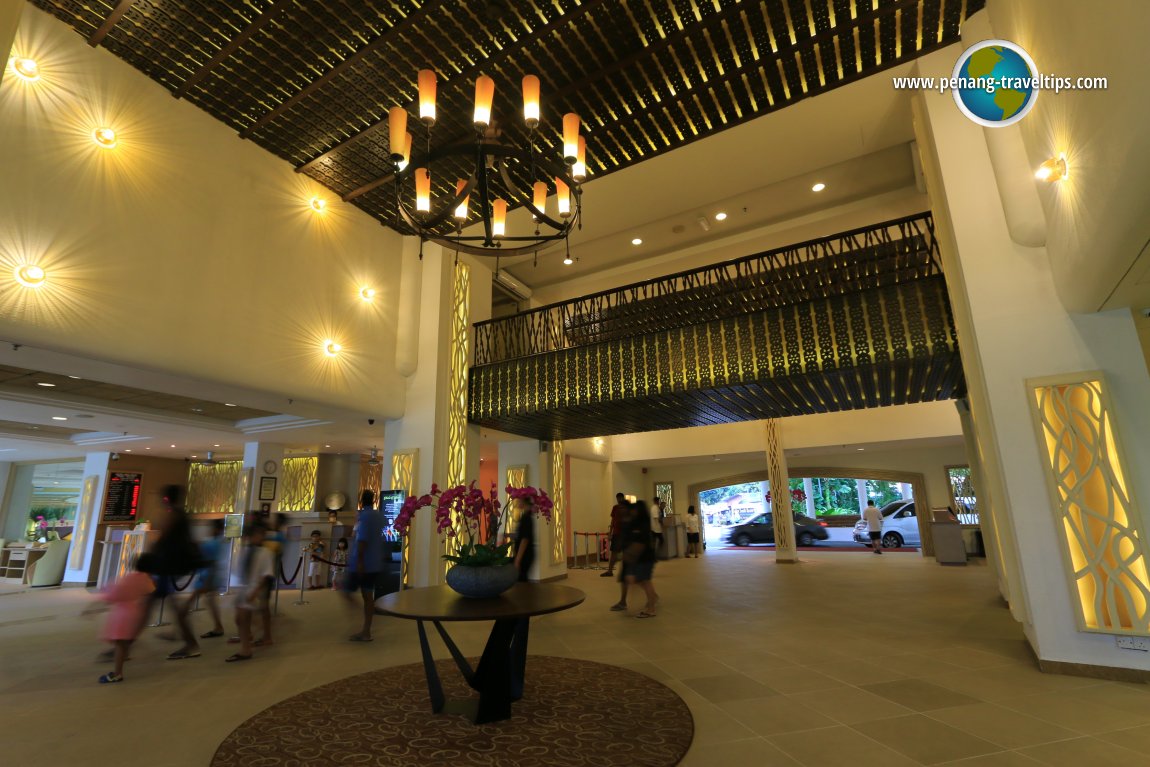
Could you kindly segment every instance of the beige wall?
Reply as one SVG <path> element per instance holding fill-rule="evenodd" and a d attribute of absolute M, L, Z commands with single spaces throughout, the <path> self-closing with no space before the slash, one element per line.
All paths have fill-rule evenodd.
<path fill-rule="evenodd" d="M 281 394 L 286 397 L 395 418 L 403 412 L 404 390 L 395 368 L 399 237 L 291 169 L 290 165 L 248 142 L 191 104 L 173 99 L 163 88 L 105 51 L 92 49 L 64 25 L 29 7 L 23 14 L 13 50 L 38 59 L 44 77 L 29 85 L 7 76 L 0 86 L 0 211 L 0 275 L 10 275 L 18 263 L 36 262 L 48 271 L 48 283 L 35 291 L 20 287 L 9 277 L 0 278 L 0 337 L 12 342 Z M 97 125 L 113 126 L 121 140 L 114 150 L 99 149 L 89 138 Z M 346 350 L 336 361 L 322 354 L 321 342 L 330 335 Z M 327 214 L 314 216 L 307 201 L 317 193 L 330 200 Z M 360 284 L 373 285 L 379 293 L 371 305 L 357 299 Z"/>

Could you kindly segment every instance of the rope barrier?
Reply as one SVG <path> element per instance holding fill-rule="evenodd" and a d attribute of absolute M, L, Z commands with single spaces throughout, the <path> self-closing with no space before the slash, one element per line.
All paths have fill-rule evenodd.
<path fill-rule="evenodd" d="M 168 576 L 172 587 L 176 592 L 184 592 L 192 582 L 195 577 L 195 572 L 189 574 L 185 583 L 181 586 L 176 584 L 176 576 Z"/>
<path fill-rule="evenodd" d="M 283 563 L 281 558 L 279 565 L 281 579 L 284 585 L 291 585 L 299 574 L 303 563 L 303 558 L 302 555 L 297 563 L 297 566 L 291 578 L 287 578 L 283 567 Z"/>

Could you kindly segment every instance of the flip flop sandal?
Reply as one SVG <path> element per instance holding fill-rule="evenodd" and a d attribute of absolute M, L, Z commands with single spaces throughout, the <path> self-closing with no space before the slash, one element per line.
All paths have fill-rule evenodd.
<path fill-rule="evenodd" d="M 615 604 L 610 607 L 610 611 L 625 611 L 628 607 L 624 604 Z"/>
<path fill-rule="evenodd" d="M 646 611 L 642 611 L 635 616 L 638 618 L 653 618 L 658 616 L 654 613 L 651 613 Z"/>
<path fill-rule="evenodd" d="M 253 655 L 242 655 L 237 653 L 232 655 L 225 659 L 225 662 L 229 663 L 252 660 Z"/>
<path fill-rule="evenodd" d="M 123 676 L 113 672 L 109 672 L 101 676 L 98 681 L 101 684 L 119 683 L 123 681 Z"/>
<path fill-rule="evenodd" d="M 370 637 L 364 637 L 358 634 L 356 634 L 349 637 L 349 641 L 356 642 L 372 642 L 374 638 Z"/>
<path fill-rule="evenodd" d="M 220 637 L 224 635 L 224 631 L 218 631 L 212 630 L 199 635 L 200 638 L 213 638 Z"/>
<path fill-rule="evenodd" d="M 201 653 L 199 649 L 193 650 L 183 650 L 178 650 L 166 656 L 168 660 L 179 660 L 191 658 L 200 657 Z"/>

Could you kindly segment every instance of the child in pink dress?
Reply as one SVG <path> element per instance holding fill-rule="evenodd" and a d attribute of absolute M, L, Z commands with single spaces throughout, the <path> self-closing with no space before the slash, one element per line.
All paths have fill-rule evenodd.
<path fill-rule="evenodd" d="M 114 645 L 114 670 L 98 678 L 101 684 L 123 682 L 123 665 L 130 647 L 141 631 L 145 620 L 145 613 L 149 603 L 148 598 L 155 588 L 153 578 L 137 568 L 116 581 L 100 596 L 104 601 L 112 603 L 102 638 Z"/>

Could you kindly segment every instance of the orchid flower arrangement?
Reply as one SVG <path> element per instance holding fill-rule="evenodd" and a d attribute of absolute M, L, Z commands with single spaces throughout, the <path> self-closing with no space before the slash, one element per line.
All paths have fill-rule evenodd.
<path fill-rule="evenodd" d="M 510 563 L 512 541 L 505 534 L 502 543 L 497 538 L 497 530 L 507 531 L 510 520 L 510 503 L 501 506 L 494 483 L 486 496 L 473 482 L 469 485 L 460 485 L 442 490 L 433 484 L 428 495 L 407 497 L 393 525 L 400 534 L 407 534 L 415 514 L 419 509 L 430 506 L 435 508 L 436 531 L 451 541 L 450 547 L 456 552 L 443 555 L 445 560 L 468 566 L 498 566 Z M 550 521 L 553 504 L 546 492 L 532 487 L 514 488 L 508 485 L 505 489 L 510 501 L 522 501 L 531 505 L 524 513 L 536 512 Z"/>
<path fill-rule="evenodd" d="M 797 488 L 790 490 L 790 494 L 792 503 L 804 503 L 807 497 L 805 492 L 801 489 Z M 767 491 L 765 495 L 765 499 L 767 503 L 771 503 L 771 492 Z"/>

